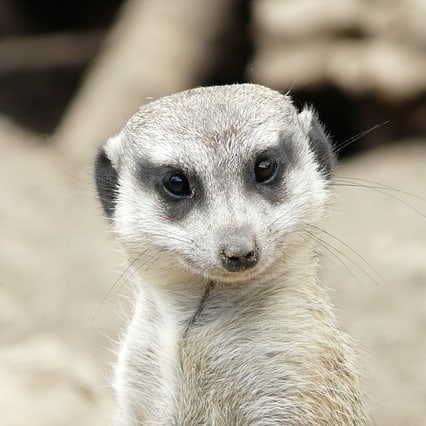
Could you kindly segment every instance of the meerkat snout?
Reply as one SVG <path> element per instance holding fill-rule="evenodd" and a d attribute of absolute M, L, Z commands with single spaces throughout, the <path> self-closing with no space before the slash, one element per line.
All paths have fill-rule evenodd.
<path fill-rule="evenodd" d="M 259 252 L 255 241 L 251 240 L 248 241 L 243 238 L 234 238 L 228 239 L 227 243 L 223 245 L 220 250 L 220 256 L 223 267 L 230 272 L 237 272 L 253 268 L 258 263 L 259 257 Z"/>

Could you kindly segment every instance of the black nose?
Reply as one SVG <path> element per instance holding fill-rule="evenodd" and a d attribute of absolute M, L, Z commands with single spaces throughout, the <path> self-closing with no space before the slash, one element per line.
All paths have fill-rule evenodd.
<path fill-rule="evenodd" d="M 220 252 L 221 261 L 224 268 L 231 272 L 235 272 L 244 270 L 252 268 L 257 264 L 258 260 L 258 247 L 254 244 L 246 244 L 248 245 L 236 246 L 228 246 L 223 248 Z"/>

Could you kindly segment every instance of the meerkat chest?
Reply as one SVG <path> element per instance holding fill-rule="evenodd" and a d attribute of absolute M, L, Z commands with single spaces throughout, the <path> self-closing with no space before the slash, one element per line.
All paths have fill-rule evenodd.
<path fill-rule="evenodd" d="M 263 410 L 267 409 L 267 400 L 274 404 L 278 387 L 273 385 L 275 372 L 271 376 L 274 347 L 264 342 L 257 331 L 246 330 L 231 319 L 217 318 L 201 325 L 196 324 L 187 332 L 170 316 L 154 322 L 155 316 L 151 311 L 150 315 L 136 315 L 128 331 L 118 364 L 116 388 L 119 398 L 134 406 L 128 410 L 134 413 L 136 420 L 144 424 L 178 424 L 182 425 L 209 424 L 213 418 L 218 425 L 237 424 L 248 424 Z"/>
<path fill-rule="evenodd" d="M 221 310 L 210 308 L 187 330 L 171 311 L 159 315 L 155 310 L 146 309 L 136 313 L 125 340 L 119 361 L 116 386 L 120 405 L 125 413 L 131 413 L 135 422 L 127 424 L 164 425 L 184 425 L 207 424 L 223 425 L 240 424 L 314 424 L 319 415 L 326 420 L 323 424 L 339 424 L 338 418 L 350 419 L 353 407 L 348 407 L 335 397 L 335 392 L 345 392 L 350 371 L 345 363 L 337 365 L 338 353 L 328 348 L 322 349 L 324 341 L 331 341 L 331 336 L 318 329 L 303 327 L 303 316 L 291 323 L 285 313 L 277 318 L 276 311 L 261 309 L 240 309 L 236 306 Z"/>
<path fill-rule="evenodd" d="M 221 425 L 240 424 L 264 424 L 265 414 L 272 424 L 274 419 L 279 423 L 285 414 L 292 415 L 293 411 L 289 403 L 296 392 L 301 391 L 302 380 L 298 379 L 298 368 L 286 363 L 286 354 L 288 350 L 283 343 L 283 339 L 275 338 L 274 333 L 268 334 L 262 323 L 252 323 L 248 327 L 243 314 L 242 318 L 222 318 L 209 324 L 205 324 L 190 331 L 179 343 L 179 364 L 181 377 L 178 388 L 178 424 L 211 424 L 211 419 L 215 419 L 215 424 Z"/>

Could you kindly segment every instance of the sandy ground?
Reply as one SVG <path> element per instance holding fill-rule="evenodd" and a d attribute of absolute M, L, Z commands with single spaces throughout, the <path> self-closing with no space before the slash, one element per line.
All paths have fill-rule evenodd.
<path fill-rule="evenodd" d="M 113 242 L 95 197 L 90 171 L 75 167 L 48 146 L 21 132 L 9 123 L 0 120 L 0 146 L 2 194 L 0 209 L 1 242 L 0 249 L 0 424 L 5 426 L 38 425 L 103 425 L 112 423 L 114 407 L 109 386 L 112 349 L 128 309 L 126 295 L 129 285 L 126 279 L 116 280 L 124 268 L 123 260 Z M 370 397 L 372 414 L 377 425 L 426 425 L 426 218 L 426 202 L 372 183 L 351 181 L 376 188 L 336 186 L 336 201 L 332 206 L 333 213 L 325 228 L 344 242 L 323 233 L 325 242 L 323 279 L 331 289 L 343 325 L 359 342 L 362 349 L 361 359 L 365 372 L 365 388 Z M 338 175 L 371 180 L 426 197 L 426 141 L 402 141 L 398 144 L 361 155 L 340 166 Z"/>

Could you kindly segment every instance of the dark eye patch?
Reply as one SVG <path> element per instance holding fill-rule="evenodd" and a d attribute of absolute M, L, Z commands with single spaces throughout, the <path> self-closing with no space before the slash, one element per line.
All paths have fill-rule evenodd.
<path fill-rule="evenodd" d="M 143 191 L 150 190 L 155 195 L 159 196 L 163 209 L 158 213 L 162 213 L 170 220 L 176 221 L 183 219 L 196 204 L 200 204 L 204 199 L 204 193 L 201 181 L 195 172 L 188 170 L 179 165 L 157 165 L 145 160 L 139 163 L 138 172 L 138 180 L 143 187 Z"/>
<path fill-rule="evenodd" d="M 281 133 L 278 144 L 256 154 L 246 167 L 248 171 L 246 182 L 248 192 L 255 192 L 260 194 L 272 203 L 277 203 L 281 201 L 285 195 L 285 192 L 282 183 L 285 179 L 286 172 L 292 169 L 296 162 L 296 153 L 293 141 Z"/>

